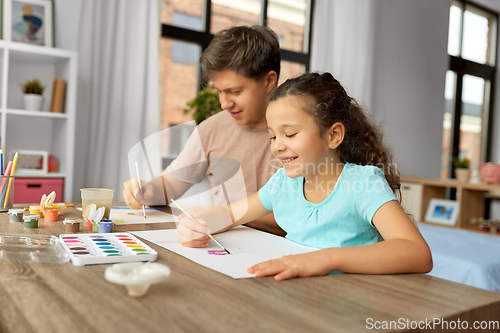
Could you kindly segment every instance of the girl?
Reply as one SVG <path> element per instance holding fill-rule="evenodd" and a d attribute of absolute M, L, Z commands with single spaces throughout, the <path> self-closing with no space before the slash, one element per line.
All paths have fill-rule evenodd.
<path fill-rule="evenodd" d="M 429 248 L 416 227 L 401 207 L 396 197 L 400 187 L 399 177 L 390 153 L 382 141 L 382 134 L 369 120 L 355 100 L 349 97 L 338 81 L 329 74 L 308 73 L 287 81 L 280 86 L 272 97 L 266 115 L 271 142 L 271 151 L 283 165 L 259 191 L 242 202 L 231 205 L 232 216 L 243 216 L 223 230 L 251 221 L 272 211 L 278 224 L 287 232 L 287 238 L 295 242 L 322 249 L 310 253 L 288 256 L 254 265 L 247 271 L 258 276 L 275 275 L 275 280 L 328 274 L 334 270 L 348 273 L 385 274 L 429 272 L 432 268 L 432 260 Z M 208 245 L 209 239 L 206 235 L 210 233 L 203 211 L 194 211 L 197 217 L 197 223 L 180 214 L 178 230 L 181 244 L 192 247 L 203 247 Z"/>

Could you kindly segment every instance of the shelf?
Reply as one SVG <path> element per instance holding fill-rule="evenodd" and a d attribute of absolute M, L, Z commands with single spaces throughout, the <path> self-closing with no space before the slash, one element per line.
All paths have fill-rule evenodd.
<path fill-rule="evenodd" d="M 47 173 L 39 173 L 33 172 L 35 173 L 31 173 L 28 171 L 22 171 L 21 173 L 20 169 L 15 175 L 16 178 L 64 178 L 67 176 L 66 173 L 55 172 Z"/>
<path fill-rule="evenodd" d="M 0 75 L 0 148 L 4 153 L 7 158 L 11 159 L 15 151 L 22 151 L 45 152 L 57 159 L 59 172 L 49 173 L 43 173 L 37 169 L 30 169 L 27 165 L 32 162 L 23 161 L 26 165 L 18 166 L 15 176 L 19 178 L 46 178 L 53 181 L 57 178 L 63 179 L 63 190 L 58 190 L 65 197 L 60 200 L 72 201 L 73 190 L 74 158 L 76 116 L 76 91 L 78 66 L 77 65 L 78 56 L 76 52 L 54 48 L 0 40 L 0 60 L 2 64 Z M 20 84 L 34 78 L 38 79 L 45 87 L 42 106 L 40 111 L 32 111 L 24 110 L 24 100 Z M 50 112 L 52 90 L 56 79 L 63 79 L 65 83 L 63 113 Z"/>
<path fill-rule="evenodd" d="M 16 109 L 6 109 L 5 112 L 8 116 L 9 115 L 32 117 L 55 118 L 60 118 L 65 119 L 69 116 L 65 113 L 58 113 L 46 111 L 32 111 Z"/>
<path fill-rule="evenodd" d="M 27 62 L 31 63 L 35 58 L 33 55 L 36 55 L 36 60 L 38 62 L 48 64 L 53 64 L 58 62 L 62 60 L 66 60 L 72 57 L 75 54 L 71 51 L 67 50 L 63 50 L 55 48 L 34 45 L 30 45 L 22 43 L 11 42 L 5 41 L 0 40 L 0 48 L 4 49 L 8 49 L 11 55 L 15 59 L 11 59 L 13 60 L 21 62 Z"/>
<path fill-rule="evenodd" d="M 493 193 L 500 190 L 500 185 L 476 184 L 466 183 L 448 179 L 447 180 L 425 179 L 406 177 L 401 177 L 401 182 L 418 184 L 422 187 L 416 189 L 413 194 L 416 198 L 418 203 L 416 208 L 421 219 L 424 219 L 430 202 L 433 198 L 442 199 L 446 199 L 446 188 L 457 189 L 457 199 L 459 202 L 459 214 L 456 223 L 454 227 L 468 230 L 477 231 L 479 227 L 471 222 L 475 218 L 484 217 L 485 211 L 485 197 L 494 195 Z"/>
<path fill-rule="evenodd" d="M 429 179 L 409 177 L 401 177 L 401 181 L 406 182 L 423 184 L 424 185 L 443 187 L 458 188 L 468 189 L 482 191 L 500 191 L 500 185 L 480 184 L 474 184 L 470 183 L 460 182 L 454 179 L 446 179 L 442 180 L 438 179 Z"/>

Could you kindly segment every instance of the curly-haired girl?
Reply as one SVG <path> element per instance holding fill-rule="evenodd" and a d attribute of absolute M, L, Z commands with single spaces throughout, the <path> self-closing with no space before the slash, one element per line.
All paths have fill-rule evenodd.
<path fill-rule="evenodd" d="M 341 271 L 349 273 L 384 274 L 427 272 L 433 267 L 429 247 L 411 220 L 401 207 L 396 196 L 399 192 L 400 183 L 398 173 L 389 151 L 383 143 L 381 131 L 372 124 L 356 101 L 349 97 L 341 85 L 331 74 L 308 73 L 287 81 L 280 86 L 272 97 L 266 113 L 268 128 L 271 138 L 271 150 L 283 166 L 257 193 L 249 197 L 244 203 L 231 205 L 232 213 L 247 208 L 246 213 L 232 214 L 243 218 L 231 222 L 231 227 L 245 223 L 273 211 L 277 222 L 287 233 L 287 238 L 301 244 L 322 249 L 310 253 L 288 256 L 254 265 L 247 271 L 258 276 L 275 275 L 276 280 L 317 275 L 326 275 L 333 271 Z M 181 243 L 187 246 L 198 247 L 208 246 L 209 227 L 201 214 L 197 214 L 197 223 L 181 215 L 178 229 Z"/>

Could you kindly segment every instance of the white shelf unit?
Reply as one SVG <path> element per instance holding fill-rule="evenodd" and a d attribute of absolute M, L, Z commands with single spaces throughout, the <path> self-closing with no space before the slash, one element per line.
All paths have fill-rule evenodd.
<path fill-rule="evenodd" d="M 64 178 L 64 201 L 68 202 L 72 200 L 73 185 L 75 132 L 77 69 L 78 56 L 76 52 L 54 48 L 37 46 L 0 40 L 0 146 L 4 154 L 4 167 L 12 157 L 11 153 L 17 150 L 45 151 L 57 158 L 59 166 L 57 172 L 42 174 L 25 170 L 18 176 L 38 178 Z M 23 96 L 20 86 L 23 82 L 38 78 L 45 85 L 44 98 L 41 111 L 29 111 L 23 110 Z M 58 78 L 63 78 L 66 82 L 65 95 L 63 113 L 57 113 L 49 112 L 51 102 L 53 81 Z"/>

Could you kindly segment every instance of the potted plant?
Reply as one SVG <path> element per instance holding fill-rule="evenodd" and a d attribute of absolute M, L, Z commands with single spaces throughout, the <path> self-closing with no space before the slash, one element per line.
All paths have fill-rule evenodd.
<path fill-rule="evenodd" d="M 457 158 L 454 162 L 456 179 L 460 182 L 468 182 L 470 177 L 470 169 L 469 171 L 470 164 L 470 160 L 466 157 L 460 157 L 462 158 Z"/>
<path fill-rule="evenodd" d="M 40 111 L 43 99 L 43 94 L 45 87 L 38 79 L 35 79 L 24 82 L 21 86 L 21 89 L 24 95 L 23 97 L 26 110 L 36 111 Z"/>
<path fill-rule="evenodd" d="M 194 109 L 193 118 L 197 124 L 201 123 L 202 121 L 215 114 L 222 111 L 221 105 L 219 99 L 217 90 L 212 86 L 206 86 L 201 90 L 196 98 L 187 103 L 189 109 L 185 109 L 184 112 L 186 115 Z"/>

